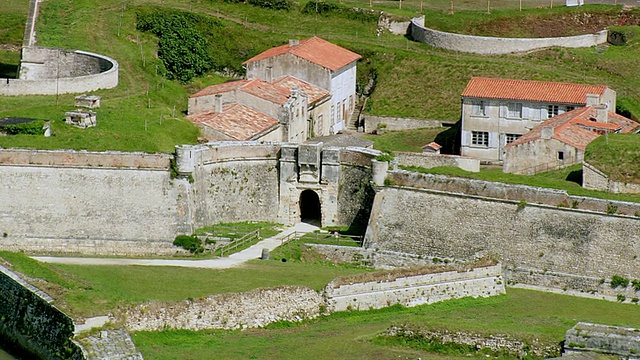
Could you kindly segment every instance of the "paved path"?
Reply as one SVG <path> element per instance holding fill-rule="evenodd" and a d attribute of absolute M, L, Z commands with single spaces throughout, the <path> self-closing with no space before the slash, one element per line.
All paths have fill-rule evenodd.
<path fill-rule="evenodd" d="M 237 253 L 232 254 L 228 257 L 204 260 L 182 260 L 160 259 L 141 259 L 119 258 L 93 258 L 71 257 L 43 257 L 37 256 L 32 258 L 42 262 L 63 264 L 86 265 L 130 265 L 153 266 L 168 266 L 221 269 L 228 268 L 240 265 L 249 260 L 261 257 L 262 249 L 266 248 L 272 251 L 283 243 L 283 239 L 294 232 L 303 233 L 311 232 L 318 229 L 318 227 L 304 223 L 298 223 L 293 227 L 289 228 L 278 234 L 270 238 L 265 239 L 250 247 Z"/>

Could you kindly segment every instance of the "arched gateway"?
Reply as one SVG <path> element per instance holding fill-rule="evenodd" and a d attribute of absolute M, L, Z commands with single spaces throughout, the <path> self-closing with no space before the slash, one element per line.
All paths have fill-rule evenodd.
<path fill-rule="evenodd" d="M 300 196 L 300 209 L 301 221 L 307 223 L 312 224 L 317 226 L 321 226 L 322 221 L 322 217 L 320 200 L 318 195 L 314 190 L 303 190 Z"/>

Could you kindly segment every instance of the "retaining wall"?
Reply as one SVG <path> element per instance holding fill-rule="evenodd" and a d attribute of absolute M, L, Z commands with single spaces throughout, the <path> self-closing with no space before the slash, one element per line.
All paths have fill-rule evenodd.
<path fill-rule="evenodd" d="M 368 133 L 374 132 L 379 124 L 387 124 L 386 130 L 405 130 L 427 128 L 431 128 L 442 127 L 442 121 L 438 120 L 420 119 L 377 116 L 364 114 L 364 131 Z"/>
<path fill-rule="evenodd" d="M 539 271 L 528 276 L 522 274 L 521 282 L 536 285 L 543 285 L 536 278 L 546 271 L 561 273 L 575 280 L 565 282 L 579 291 L 591 291 L 593 287 L 581 287 L 581 279 L 588 278 L 608 279 L 615 275 L 620 275 L 630 278 L 638 278 L 640 273 L 640 219 L 545 205 L 529 204 L 524 205 L 517 201 L 422 189 L 388 187 L 377 193 L 365 239 L 365 247 L 402 252 L 407 252 L 428 257 L 438 257 L 466 259 L 489 255 L 501 257 L 505 269 L 526 268 Z"/>
<path fill-rule="evenodd" d="M 587 189 L 605 191 L 613 193 L 626 193 L 633 194 L 640 193 L 640 184 L 632 183 L 617 182 L 612 180 L 604 173 L 596 168 L 585 162 L 583 162 L 583 187 Z"/>
<path fill-rule="evenodd" d="M 29 284 L 18 276 L 0 265 L 0 340 L 3 344 L 12 343 L 36 357 L 43 359 L 56 359 L 67 360 L 84 359 L 82 351 L 78 345 L 71 340 L 74 330 L 74 324 L 72 319 L 51 304 L 53 299 Z"/>
<path fill-rule="evenodd" d="M 580 322 L 566 332 L 565 343 L 565 354 L 569 354 L 585 352 L 593 352 L 616 355 L 623 358 L 636 359 L 639 357 L 640 347 L 640 336 L 639 329 L 618 327 L 598 324 Z"/>
<path fill-rule="evenodd" d="M 118 85 L 119 63 L 113 59 L 106 56 L 79 50 L 69 51 L 59 49 L 30 47 L 32 48 L 23 48 L 23 59 L 21 60 L 20 75 L 19 79 L 0 78 L 0 95 L 11 96 L 34 95 L 50 95 L 74 93 L 81 93 L 113 88 Z M 62 66 L 58 70 L 58 59 Z"/>
<path fill-rule="evenodd" d="M 480 172 L 480 159 L 475 158 L 453 155 L 423 153 L 401 152 L 394 152 L 397 165 L 422 167 L 427 169 L 430 168 L 442 166 L 450 166 L 457 167 L 464 170 L 472 172 Z"/>
<path fill-rule="evenodd" d="M 191 330 L 216 329 L 238 329 L 260 327 L 280 320 L 297 321 L 318 316 L 324 299 L 314 290 L 302 287 L 280 287 L 272 289 L 258 289 L 242 293 L 234 293 L 215 295 L 198 300 L 186 300 L 176 303 L 170 303 L 152 302 L 137 306 L 127 311 L 124 315 L 125 326 L 131 331 L 158 331 L 168 329 L 186 329 Z"/>
<path fill-rule="evenodd" d="M 603 30 L 595 34 L 591 34 L 575 36 L 550 38 L 504 38 L 477 36 L 449 33 L 431 29 L 424 26 L 424 16 L 412 19 L 409 31 L 410 36 L 416 41 L 424 43 L 434 47 L 455 51 L 482 54 L 488 55 L 493 54 L 504 54 L 529 51 L 539 49 L 553 47 L 563 47 L 572 48 L 589 47 L 607 42 L 607 30 Z"/>
<path fill-rule="evenodd" d="M 499 264 L 494 266 L 473 269 L 465 272 L 452 271 L 400 278 L 390 281 L 376 281 L 335 286 L 333 282 L 327 285 L 324 291 L 328 309 L 332 311 L 361 310 L 382 308 L 395 304 L 400 304 L 404 306 L 415 306 L 464 297 L 486 297 L 504 294 L 505 290 L 501 275 L 501 268 Z"/>

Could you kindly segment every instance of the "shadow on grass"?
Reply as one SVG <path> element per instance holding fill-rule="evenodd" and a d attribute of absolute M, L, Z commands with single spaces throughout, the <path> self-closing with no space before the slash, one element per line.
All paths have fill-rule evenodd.
<path fill-rule="evenodd" d="M 19 66 L 15 64 L 7 64 L 0 62 L 0 78 L 16 79 L 18 74 L 18 70 Z"/>

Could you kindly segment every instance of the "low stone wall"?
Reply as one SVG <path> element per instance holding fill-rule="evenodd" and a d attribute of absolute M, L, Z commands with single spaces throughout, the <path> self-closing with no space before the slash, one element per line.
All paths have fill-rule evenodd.
<path fill-rule="evenodd" d="M 482 54 L 504 54 L 528 51 L 552 47 L 561 47 L 574 48 L 589 47 L 607 42 L 607 30 L 603 30 L 595 34 L 591 34 L 575 36 L 550 38 L 504 38 L 464 35 L 444 32 L 427 28 L 424 25 L 424 16 L 412 19 L 409 31 L 410 36 L 416 41 L 424 43 L 434 47 L 455 51 Z"/>
<path fill-rule="evenodd" d="M 158 331 L 166 329 L 183 329 L 192 330 L 215 329 L 235 329 L 261 327 L 273 322 L 284 320 L 291 321 L 297 321 L 318 316 L 324 302 L 322 298 L 316 291 L 302 287 L 280 287 L 272 289 L 258 289 L 242 293 L 233 293 L 209 296 L 203 299 L 193 300 L 186 300 L 176 303 L 170 303 L 152 302 L 137 306 L 123 314 L 125 326 L 131 331 Z"/>
<path fill-rule="evenodd" d="M 622 193 L 635 194 L 640 193 L 640 184 L 632 183 L 617 182 L 612 180 L 605 174 L 596 168 L 585 162 L 583 162 L 583 187 L 587 189 L 605 191 L 613 193 Z"/>
<path fill-rule="evenodd" d="M 406 166 L 413 166 L 417 167 L 430 168 L 442 166 L 453 166 L 471 172 L 480 172 L 480 159 L 454 155 L 422 153 L 402 152 L 394 152 L 397 165 Z"/>
<path fill-rule="evenodd" d="M 410 118 L 387 117 L 364 114 L 364 131 L 367 133 L 372 133 L 375 131 L 379 124 L 387 124 L 386 130 L 405 130 L 425 128 L 431 128 L 442 127 L 442 121 L 438 120 L 434 120 Z"/>
<path fill-rule="evenodd" d="M 637 359 L 640 355 L 640 329 L 627 328 L 580 322 L 566 332 L 565 345 L 565 354 L 579 353 L 584 352 L 593 352 L 616 355 L 626 358 Z"/>
<path fill-rule="evenodd" d="M 97 152 L 62 150 L 38 150 L 16 149 L 0 149 L 0 166 L 5 165 L 53 166 L 76 167 L 91 167 L 124 169 L 128 168 L 135 169 L 147 169 L 168 170 L 170 166 L 171 155 L 167 154 L 128 153 L 124 152 Z"/>
<path fill-rule="evenodd" d="M 439 175 L 427 174 L 398 170 L 388 172 L 387 177 L 393 184 L 407 187 L 465 194 L 471 196 L 477 196 L 505 200 L 520 201 L 523 207 L 530 203 L 543 204 L 565 209 L 593 211 L 612 215 L 624 215 L 636 217 L 636 214 L 640 214 L 640 203 L 628 202 L 570 195 L 566 191 L 515 184 L 501 183 Z"/>
<path fill-rule="evenodd" d="M 73 320 L 51 304 L 53 300 L 47 295 L 29 284 L 18 276 L 0 265 L 0 342 L 13 344 L 19 348 L 39 358 L 44 359 L 76 360 L 83 359 L 82 351 L 78 345 L 72 341 L 74 326 Z"/>
<path fill-rule="evenodd" d="M 474 297 L 488 297 L 506 293 L 502 281 L 501 268 L 499 264 L 494 266 L 479 268 L 464 272 L 453 271 L 400 278 L 390 281 L 377 281 L 336 286 L 333 282 L 327 285 L 324 292 L 327 300 L 327 306 L 330 311 L 361 310 L 382 308 L 396 304 L 400 304 L 404 306 L 415 306 L 469 296 Z"/>
<path fill-rule="evenodd" d="M 0 78 L 0 95 L 9 96 L 36 95 L 50 95 L 74 93 L 82 93 L 113 88 L 118 85 L 119 65 L 117 61 L 106 56 L 79 50 L 67 51 L 59 49 L 39 48 L 31 52 L 26 47 L 23 51 L 23 58 L 21 62 L 21 75 L 19 79 Z M 58 71 L 57 62 L 59 58 L 65 59 L 66 66 L 63 73 Z"/>
<path fill-rule="evenodd" d="M 528 355 L 534 358 L 547 358 L 560 356 L 562 348 L 557 344 L 553 343 L 544 343 L 536 339 L 532 341 L 521 340 L 509 335 L 496 334 L 490 335 L 459 331 L 454 332 L 446 330 L 415 329 L 415 325 L 411 326 L 407 325 L 394 325 L 385 332 L 384 336 L 389 337 L 394 337 L 417 340 L 422 339 L 443 344 L 451 344 L 472 346 L 475 350 L 481 350 L 485 349 L 502 355 L 507 354 L 511 357 L 520 359 Z"/>
<path fill-rule="evenodd" d="M 142 360 L 143 356 L 136 348 L 130 336 L 126 330 L 122 329 L 116 330 L 103 330 L 96 334 L 85 337 L 79 340 L 83 347 L 83 351 L 84 355 L 87 360 Z"/>

